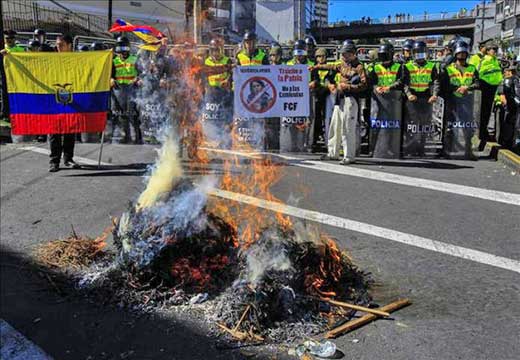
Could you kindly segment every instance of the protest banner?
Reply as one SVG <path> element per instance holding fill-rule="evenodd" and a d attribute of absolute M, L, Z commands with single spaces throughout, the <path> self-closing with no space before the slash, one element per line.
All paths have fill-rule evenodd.
<path fill-rule="evenodd" d="M 273 66 L 243 66 L 235 68 L 234 73 L 235 88 L 234 99 L 235 114 L 240 117 L 253 118 L 286 117 L 308 117 L 310 112 L 309 89 L 308 85 L 309 73 L 306 65 L 277 65 Z"/>

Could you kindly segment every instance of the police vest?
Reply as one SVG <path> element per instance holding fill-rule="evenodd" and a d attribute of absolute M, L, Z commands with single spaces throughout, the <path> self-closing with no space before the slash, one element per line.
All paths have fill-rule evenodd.
<path fill-rule="evenodd" d="M 400 68 L 401 64 L 397 63 L 393 63 L 390 69 L 385 68 L 380 62 L 374 65 L 374 70 L 378 78 L 377 86 L 389 86 L 396 82 L 398 72 Z"/>
<path fill-rule="evenodd" d="M 482 60 L 480 65 L 479 74 L 480 80 L 484 81 L 490 85 L 494 85 L 495 86 L 500 84 L 502 80 L 502 72 L 499 60 L 494 56 L 486 55 Z"/>
<path fill-rule="evenodd" d="M 300 64 L 296 63 L 296 61 L 294 58 L 288 61 L 287 61 L 286 65 L 301 65 L 314 66 L 315 64 L 314 62 L 309 59 L 306 60 L 308 61 L 304 64 Z M 311 81 L 311 74 L 309 71 L 309 81 Z"/>
<path fill-rule="evenodd" d="M 428 90 L 429 86 L 432 81 L 432 71 L 435 65 L 433 62 L 428 61 L 424 66 L 420 66 L 413 62 L 410 62 L 405 65 L 408 70 L 410 74 L 410 88 L 416 92 L 424 92 Z"/>
<path fill-rule="evenodd" d="M 115 57 L 113 61 L 115 68 L 115 79 L 118 84 L 131 84 L 136 79 L 138 74 L 137 72 L 136 65 L 137 57 L 131 54 L 127 59 L 123 60 L 120 56 Z"/>
<path fill-rule="evenodd" d="M 214 87 L 222 87 L 228 80 L 231 74 L 227 71 L 218 74 L 210 75 L 208 77 L 208 82 L 209 86 Z M 229 63 L 229 57 L 223 56 L 219 61 L 215 61 L 210 57 L 206 58 L 205 63 L 206 66 L 215 67 L 213 66 L 225 65 Z"/>
<path fill-rule="evenodd" d="M 367 74 L 372 72 L 374 69 L 374 64 L 372 62 L 368 62 L 363 64 L 365 71 Z"/>
<path fill-rule="evenodd" d="M 25 48 L 22 47 L 18 45 L 12 46 L 14 47 L 10 47 L 6 45 L 5 46 L 5 50 L 7 50 L 7 53 L 14 52 L 25 52 Z"/>
<path fill-rule="evenodd" d="M 451 84 L 457 87 L 466 86 L 470 86 L 472 83 L 473 85 L 476 69 L 474 65 L 468 64 L 464 69 L 462 73 L 459 70 L 453 63 L 446 68 L 449 78 Z M 454 92 L 455 97 L 463 97 L 461 93 Z"/>
<path fill-rule="evenodd" d="M 264 59 L 266 55 L 261 49 L 257 49 L 256 54 L 252 57 L 248 56 L 245 52 L 246 51 L 242 50 L 237 54 L 237 58 L 240 66 L 255 66 L 262 65 Z"/>
<path fill-rule="evenodd" d="M 327 75 L 328 77 L 329 71 L 330 70 L 318 70 L 318 74 L 320 83 L 320 86 L 325 86 L 326 80 Z"/>
<path fill-rule="evenodd" d="M 472 55 L 468 62 L 469 64 L 473 65 L 477 68 L 478 68 L 484 55 L 480 54 L 482 53 L 479 53 Z"/>

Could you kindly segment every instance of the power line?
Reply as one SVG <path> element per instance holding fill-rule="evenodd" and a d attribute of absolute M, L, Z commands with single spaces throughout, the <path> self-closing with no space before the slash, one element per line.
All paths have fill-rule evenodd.
<path fill-rule="evenodd" d="M 161 2 L 162 1 L 157 0 L 153 0 L 154 2 L 163 7 L 179 15 L 183 15 L 183 16 L 185 15 L 181 12 L 179 12 L 179 11 L 169 7 L 169 6 L 166 5 Z"/>

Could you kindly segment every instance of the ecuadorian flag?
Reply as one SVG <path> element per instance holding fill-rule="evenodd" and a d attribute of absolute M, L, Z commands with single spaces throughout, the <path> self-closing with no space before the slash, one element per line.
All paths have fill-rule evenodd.
<path fill-rule="evenodd" d="M 89 132 L 102 132 L 105 128 L 110 95 L 110 82 L 112 62 L 112 51 L 94 51 L 77 53 L 72 52 L 62 53 L 33 53 L 29 52 L 11 53 L 4 57 L 4 64 L 8 94 L 12 134 L 19 135 L 58 134 Z"/>

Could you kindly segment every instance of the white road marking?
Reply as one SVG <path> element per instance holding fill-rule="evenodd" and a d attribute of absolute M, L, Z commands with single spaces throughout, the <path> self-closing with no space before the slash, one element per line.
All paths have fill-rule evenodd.
<path fill-rule="evenodd" d="M 210 191 L 211 195 L 256 206 L 262 208 L 287 215 L 320 223 L 373 236 L 440 253 L 445 254 L 515 272 L 520 273 L 520 261 L 499 256 L 484 252 L 442 242 L 390 229 L 314 211 L 299 208 L 280 203 L 277 203 L 241 194 L 218 189 Z"/>
<path fill-rule="evenodd" d="M 0 359 L 5 360 L 52 360 L 52 358 L 46 354 L 36 345 L 25 337 L 2 319 L 0 319 Z"/>
<path fill-rule="evenodd" d="M 33 146 L 28 146 L 26 147 L 21 147 L 20 149 L 34 152 L 46 155 L 50 155 L 50 150 L 39 147 Z M 87 158 L 76 156 L 74 156 L 74 160 L 81 164 L 92 165 L 98 165 L 98 161 Z M 100 164 L 105 166 L 110 165 L 115 165 L 109 163 L 101 162 Z"/>
<path fill-rule="evenodd" d="M 211 195 L 253 205 L 262 208 L 292 216 L 377 237 L 441 253 L 520 273 L 520 261 L 499 256 L 480 251 L 454 245 L 398 231 L 369 224 L 309 210 L 299 208 L 284 204 L 272 202 L 242 194 L 216 189 L 210 191 Z M 433 181 L 366 170 L 362 171 L 374 173 L 378 176 L 377 180 L 393 182 L 402 184 L 405 177 L 407 182 L 414 181 L 422 181 L 439 184 L 435 187 L 417 186 L 435 190 L 458 193 L 441 188 L 438 186 L 450 187 L 448 186 L 465 188 L 470 193 L 464 193 L 464 195 L 513 204 L 520 205 L 519 195 L 499 192 L 489 190 Z M 224 150 L 215 151 L 249 157 L 258 157 L 265 153 L 246 153 Z M 49 155 L 49 150 L 37 147 L 24 147 L 23 149 Z M 97 165 L 96 161 L 87 158 L 75 157 L 79 161 L 88 164 Z M 487 197 L 480 196 L 474 191 L 481 191 L 488 192 Z M 391 181 L 381 176 L 394 176 L 398 179 Z M 513 195 L 512 201 L 506 201 L 505 195 Z M 362 170 L 351 168 L 337 167 L 341 170 Z M 493 197 L 490 193 L 502 193 L 501 197 Z M 403 185 L 418 186 L 414 183 L 404 183 Z M 300 160 L 288 156 L 280 155 L 281 157 Z M 333 165 L 314 162 L 320 165 Z M 373 178 L 368 176 L 352 175 L 356 176 Z M 106 162 L 101 165 L 111 165 Z M 307 167 L 314 168 L 312 165 Z"/>
<path fill-rule="evenodd" d="M 363 169 L 350 166 L 341 166 L 324 162 L 304 159 L 284 155 L 260 152 L 248 153 L 237 151 L 218 149 L 204 148 L 205 150 L 214 152 L 253 158 L 257 158 L 263 155 L 269 155 L 281 158 L 285 160 L 297 160 L 297 163 L 290 163 L 294 166 L 333 173 L 343 175 L 358 177 L 385 182 L 456 194 L 471 197 L 514 205 L 520 206 L 520 194 L 506 192 L 456 184 L 408 176 L 394 174 L 386 172 Z"/>

